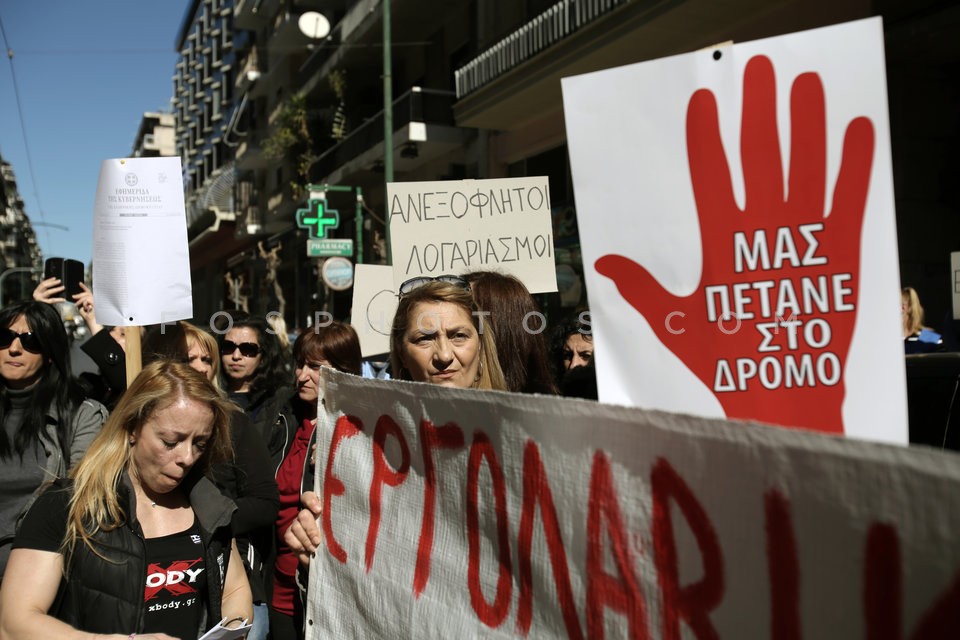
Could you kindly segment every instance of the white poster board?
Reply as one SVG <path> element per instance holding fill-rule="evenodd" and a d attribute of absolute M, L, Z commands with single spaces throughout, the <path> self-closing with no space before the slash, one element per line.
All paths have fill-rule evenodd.
<path fill-rule="evenodd" d="M 351 323 L 359 337 L 362 357 L 366 357 L 389 353 L 390 349 L 390 332 L 398 301 L 393 279 L 393 267 L 385 265 L 356 264 L 351 317 Z"/>
<path fill-rule="evenodd" d="M 101 324 L 121 326 L 141 326 L 191 318 L 193 314 L 192 289 L 180 157 L 114 159 L 102 162 L 96 195 L 94 214 L 93 289 L 97 319 Z"/>
<path fill-rule="evenodd" d="M 906 398 L 898 297 L 899 281 L 881 19 L 876 18 L 774 38 L 718 47 L 563 80 L 564 106 L 578 214 L 585 272 L 593 321 L 600 398 L 604 401 L 710 416 L 727 416 L 896 443 L 907 442 Z"/>
<path fill-rule="evenodd" d="M 317 479 L 324 541 L 311 562 L 306 638 L 695 638 L 946 638 L 955 636 L 960 594 L 960 507 L 960 462 L 954 453 L 870 443 L 795 430 L 778 429 L 559 398 L 444 388 L 432 385 L 363 379 L 322 369 L 322 404 L 317 429 Z"/>
<path fill-rule="evenodd" d="M 421 276 L 458 275 L 478 270 L 495 271 L 515 276 L 533 293 L 557 291 L 549 186 L 547 176 L 480 180 L 392 183 L 387 184 L 391 248 L 396 291 L 404 281 Z"/>

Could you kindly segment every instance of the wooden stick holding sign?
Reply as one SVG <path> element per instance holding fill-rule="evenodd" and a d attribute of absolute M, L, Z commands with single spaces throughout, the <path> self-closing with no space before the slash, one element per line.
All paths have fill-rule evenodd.
<path fill-rule="evenodd" d="M 140 327 L 191 318 L 193 314 L 189 256 L 180 159 L 175 157 L 108 159 L 102 163 L 95 202 L 93 259 L 95 284 L 94 303 L 101 323 L 126 327 L 126 373 L 128 386 L 141 370 Z"/>
<path fill-rule="evenodd" d="M 125 360 L 127 389 L 130 386 L 142 368 L 141 335 L 141 328 L 138 326 L 127 326 L 124 333 L 125 347 Z"/>

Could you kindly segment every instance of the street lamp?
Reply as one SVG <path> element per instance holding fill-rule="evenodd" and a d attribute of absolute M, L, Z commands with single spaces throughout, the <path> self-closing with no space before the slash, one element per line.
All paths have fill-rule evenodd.
<path fill-rule="evenodd" d="M 392 73 L 391 42 L 391 0 L 382 0 L 383 40 L 384 122 L 384 174 L 385 184 L 384 201 L 387 202 L 386 185 L 393 181 L 393 144 Z M 387 216 L 385 225 L 387 264 L 392 264 L 392 258 L 390 224 L 389 216 Z M 390 210 L 388 202 L 385 210 Z"/>

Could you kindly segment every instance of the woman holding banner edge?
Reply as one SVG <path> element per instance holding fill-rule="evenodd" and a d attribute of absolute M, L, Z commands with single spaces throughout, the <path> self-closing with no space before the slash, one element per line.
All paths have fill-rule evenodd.
<path fill-rule="evenodd" d="M 400 299 L 391 331 L 391 367 L 398 379 L 461 388 L 508 390 L 497 356 L 493 332 L 488 324 L 481 329 L 479 313 L 467 281 L 456 276 L 443 275 L 435 278 L 424 277 L 406 281 L 400 287 Z M 302 564 L 307 565 L 313 553 L 319 548 L 322 538 L 317 522 L 322 507 L 320 497 L 315 492 L 305 492 L 300 499 L 304 508 L 283 535 L 286 543 L 298 556 Z"/>

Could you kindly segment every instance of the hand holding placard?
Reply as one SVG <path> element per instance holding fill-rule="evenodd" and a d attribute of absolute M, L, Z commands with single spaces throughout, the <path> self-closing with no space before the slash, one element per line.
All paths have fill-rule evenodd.
<path fill-rule="evenodd" d="M 791 142 L 789 178 L 786 195 L 777 127 L 775 81 L 772 63 L 763 55 L 749 60 L 744 76 L 741 146 L 745 193 L 744 208 L 738 207 L 721 138 L 715 96 L 708 90 L 698 90 L 689 101 L 687 116 L 687 151 L 700 228 L 703 264 L 699 287 L 688 296 L 675 296 L 663 289 L 645 268 L 623 255 L 607 254 L 596 262 L 597 271 L 613 280 L 626 301 L 645 316 L 657 335 L 716 395 L 727 416 L 842 433 L 843 371 L 852 338 L 859 291 L 861 230 L 874 153 L 874 130 L 870 119 L 857 117 L 847 126 L 839 171 L 829 212 L 824 214 L 826 187 L 826 139 L 825 100 L 820 77 L 812 72 L 798 75 L 791 90 Z"/>

